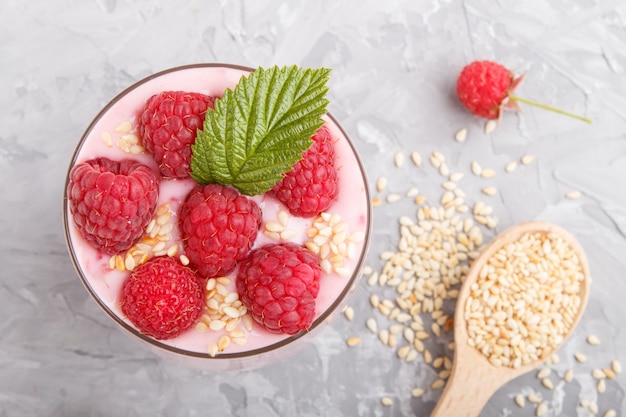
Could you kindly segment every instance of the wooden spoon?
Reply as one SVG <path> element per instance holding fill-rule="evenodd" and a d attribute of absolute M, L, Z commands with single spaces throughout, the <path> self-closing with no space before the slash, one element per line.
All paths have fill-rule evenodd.
<path fill-rule="evenodd" d="M 590 281 L 588 262 L 581 246 L 567 231 L 555 225 L 541 222 L 527 222 L 513 226 L 494 238 L 474 262 L 462 287 L 458 299 L 454 319 L 455 356 L 450 377 L 440 399 L 430 417 L 474 417 L 479 415 L 484 406 L 493 394 L 507 382 L 532 370 L 542 363 L 543 358 L 517 368 L 505 366 L 498 367 L 491 364 L 485 355 L 475 348 L 469 345 L 466 321 L 464 315 L 466 302 L 470 293 L 470 288 L 477 279 L 481 268 L 494 253 L 509 242 L 517 241 L 523 235 L 529 232 L 551 232 L 559 235 L 578 255 L 584 276 L 580 291 L 581 303 L 568 334 L 564 335 L 563 344 L 580 319 L 587 303 Z M 544 354 L 544 359 L 561 347 L 558 346 L 551 351 Z"/>

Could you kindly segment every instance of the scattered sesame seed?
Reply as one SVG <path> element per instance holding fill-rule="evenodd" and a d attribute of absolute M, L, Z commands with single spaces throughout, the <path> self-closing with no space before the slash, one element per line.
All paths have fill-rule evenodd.
<path fill-rule="evenodd" d="M 393 403 L 393 399 L 387 396 L 383 397 L 382 396 L 381 401 L 382 405 L 387 406 L 392 406 L 394 402 Z"/>
<path fill-rule="evenodd" d="M 505 165 L 505 168 L 504 168 L 507 173 L 509 173 L 515 170 L 517 166 L 517 161 L 513 160 L 512 160 Z"/>
<path fill-rule="evenodd" d="M 544 368 L 543 368 L 538 372 L 536 376 L 538 379 L 542 379 L 546 378 L 550 375 L 551 371 L 551 369 L 547 367 L 546 367 Z"/>
<path fill-rule="evenodd" d="M 419 191 L 417 188 L 413 187 L 408 190 L 407 189 L 406 196 L 409 197 L 414 197 L 418 195 Z"/>
<path fill-rule="evenodd" d="M 589 335 L 586 340 L 587 340 L 587 343 L 591 345 L 599 345 L 600 343 L 600 341 L 598 337 L 594 335 Z"/>
<path fill-rule="evenodd" d="M 585 355 L 582 353 L 578 352 L 574 354 L 574 358 L 575 358 L 577 362 L 581 363 L 585 363 L 587 359 L 586 355 Z"/>
<path fill-rule="evenodd" d="M 565 195 L 566 198 L 571 199 L 577 199 L 581 197 L 581 192 L 577 190 L 574 190 L 567 192 Z"/>
<path fill-rule="evenodd" d="M 414 200 L 415 204 L 419 205 L 420 204 L 424 203 L 427 199 L 428 198 L 424 195 L 418 195 L 420 196 L 416 196 Z"/>
<path fill-rule="evenodd" d="M 404 161 L 404 154 L 400 153 L 396 153 L 394 157 L 394 162 L 396 167 L 400 167 L 403 165 Z"/>
<path fill-rule="evenodd" d="M 535 160 L 535 156 L 533 155 L 528 154 L 523 156 L 522 156 L 520 161 L 521 161 L 522 164 L 527 165 L 531 163 Z"/>
<path fill-rule="evenodd" d="M 596 368 L 592 370 L 591 374 L 594 379 L 602 379 L 606 378 L 606 376 L 604 372 L 600 369 Z"/>
<path fill-rule="evenodd" d="M 386 177 L 382 176 L 383 177 L 379 177 L 376 184 L 377 191 L 380 192 L 384 191 L 386 187 L 388 182 Z"/>
<path fill-rule="evenodd" d="M 362 338 L 358 337 L 349 337 L 346 342 L 348 346 L 352 347 L 362 342 Z"/>
<path fill-rule="evenodd" d="M 354 310 L 352 307 L 348 306 L 347 306 L 344 311 L 344 316 L 350 321 L 352 321 L 354 317 Z"/>
<path fill-rule="evenodd" d="M 543 415 L 548 409 L 547 403 L 543 402 L 537 406 L 536 411 L 535 413 L 536 417 L 539 417 Z"/>
<path fill-rule="evenodd" d="M 613 373 L 618 374 L 622 372 L 622 366 L 620 362 L 616 359 L 613 359 L 611 363 L 611 369 L 615 372 Z"/>
<path fill-rule="evenodd" d="M 517 394 L 516 396 L 515 394 L 514 400 L 515 402 L 518 407 L 523 408 L 525 405 L 525 399 L 523 395 L 519 394 Z"/>
<path fill-rule="evenodd" d="M 411 153 L 411 159 L 415 166 L 420 167 L 422 163 L 422 160 L 421 155 L 419 152 L 415 151 Z"/>
<path fill-rule="evenodd" d="M 422 396 L 425 392 L 425 390 L 421 388 L 414 388 L 411 392 L 412 397 L 417 398 Z"/>
<path fill-rule="evenodd" d="M 465 175 L 461 172 L 455 172 L 451 174 L 450 175 L 449 180 L 453 182 L 459 182 L 464 176 Z"/>
<path fill-rule="evenodd" d="M 444 387 L 445 383 L 445 381 L 441 379 L 437 379 L 430 385 L 431 389 L 440 389 Z"/>
<path fill-rule="evenodd" d="M 370 318 L 366 321 L 366 325 L 369 330 L 373 333 L 377 333 L 378 332 L 378 328 L 376 320 L 374 318 Z"/>
<path fill-rule="evenodd" d="M 497 193 L 497 189 L 495 187 L 491 186 L 487 187 L 485 187 L 481 189 L 481 192 L 485 194 L 486 195 L 492 196 L 496 194 Z"/>
<path fill-rule="evenodd" d="M 460 128 L 455 134 L 455 140 L 458 142 L 463 142 L 466 140 L 468 131 L 467 128 Z"/>
<path fill-rule="evenodd" d="M 543 378 L 541 381 L 542 385 L 546 388 L 551 390 L 554 389 L 554 386 L 552 382 L 549 378 Z"/>
<path fill-rule="evenodd" d="M 478 162 L 474 161 L 472 161 L 471 166 L 471 170 L 474 175 L 479 176 L 480 176 L 482 172 L 482 168 Z"/>
<path fill-rule="evenodd" d="M 391 194 L 389 194 L 386 199 L 388 201 L 386 202 L 393 203 L 399 201 L 402 199 L 402 195 L 393 193 Z"/>
<path fill-rule="evenodd" d="M 497 120 L 493 119 L 486 121 L 484 129 L 485 133 L 485 134 L 489 134 L 495 131 L 495 130 L 497 126 Z"/>
<path fill-rule="evenodd" d="M 483 169 L 480 175 L 484 178 L 492 178 L 496 176 L 496 172 L 492 169 L 486 168 L 487 169 Z"/>
<path fill-rule="evenodd" d="M 597 384 L 597 392 L 600 393 L 604 393 L 606 390 L 606 384 L 605 379 L 600 379 Z"/>

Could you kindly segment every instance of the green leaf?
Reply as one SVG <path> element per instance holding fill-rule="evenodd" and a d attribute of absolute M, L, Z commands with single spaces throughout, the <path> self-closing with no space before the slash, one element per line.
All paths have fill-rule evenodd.
<path fill-rule="evenodd" d="M 311 138 L 317 129 L 324 123 L 321 117 L 325 114 L 328 101 L 326 97 L 330 69 L 305 69 L 295 66 L 275 67 L 267 69 L 259 68 L 246 77 L 242 77 L 234 90 L 227 89 L 221 99 L 216 100 L 214 109 L 207 111 L 203 129 L 199 131 L 195 143 L 192 147 L 191 177 L 201 184 L 214 183 L 234 186 L 244 195 L 258 195 L 270 190 L 292 167 L 313 142 Z"/>

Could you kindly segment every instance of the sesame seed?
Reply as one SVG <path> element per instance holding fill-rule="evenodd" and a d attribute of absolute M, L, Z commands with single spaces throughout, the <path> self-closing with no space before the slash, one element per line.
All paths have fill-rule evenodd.
<path fill-rule="evenodd" d="M 215 357 L 218 352 L 218 344 L 213 342 L 208 345 L 208 352 L 211 357 Z"/>
<path fill-rule="evenodd" d="M 484 178 L 492 178 L 496 176 L 496 172 L 492 169 L 487 168 L 482 170 L 480 175 Z"/>
<path fill-rule="evenodd" d="M 421 388 L 414 388 L 411 392 L 412 397 L 417 398 L 421 397 L 425 392 L 425 390 Z"/>
<path fill-rule="evenodd" d="M 622 372 L 622 366 L 620 362 L 616 359 L 613 359 L 611 363 L 611 369 L 615 372 L 613 373 L 618 374 Z"/>
<path fill-rule="evenodd" d="M 547 377 L 550 375 L 551 371 L 551 369 L 546 367 L 547 368 L 542 368 L 537 374 L 536 376 L 538 379 L 542 379 Z"/>
<path fill-rule="evenodd" d="M 573 380 L 574 372 L 573 374 L 573 369 L 568 369 L 564 375 L 563 379 L 564 379 L 565 382 L 570 382 Z"/>
<path fill-rule="evenodd" d="M 495 130 L 497 126 L 497 120 L 494 119 L 486 121 L 484 129 L 485 133 L 485 134 L 489 134 L 495 131 Z"/>
<path fill-rule="evenodd" d="M 441 176 L 447 177 L 450 173 L 450 171 L 446 163 L 442 161 L 439 167 L 439 172 Z"/>
<path fill-rule="evenodd" d="M 485 194 L 486 195 L 492 196 L 496 194 L 497 193 L 497 189 L 495 187 L 491 186 L 487 187 L 485 187 L 481 189 L 481 192 Z"/>
<path fill-rule="evenodd" d="M 111 148 L 113 145 L 112 138 L 110 134 L 111 133 L 105 132 L 102 133 L 102 139 L 109 148 Z"/>
<path fill-rule="evenodd" d="M 602 379 L 606 378 L 606 376 L 604 372 L 600 369 L 596 369 L 598 368 L 592 370 L 591 374 L 594 379 Z"/>
<path fill-rule="evenodd" d="M 517 406 L 521 408 L 523 408 L 525 405 L 525 400 L 524 396 L 520 394 L 516 394 L 514 398 L 514 400 Z"/>
<path fill-rule="evenodd" d="M 379 177 L 376 184 L 377 191 L 380 192 L 384 191 L 386 187 L 388 182 L 386 177 L 382 176 L 383 177 Z"/>
<path fill-rule="evenodd" d="M 577 362 L 581 363 L 585 363 L 587 359 L 586 355 L 585 355 L 582 353 L 578 352 L 574 354 L 574 358 L 575 358 Z"/>
<path fill-rule="evenodd" d="M 396 167 L 400 167 L 403 165 L 404 161 L 404 154 L 400 153 L 396 153 L 394 157 L 394 162 Z"/>
<path fill-rule="evenodd" d="M 386 197 L 387 202 L 392 203 L 399 201 L 402 199 L 402 195 L 394 193 L 390 194 Z"/>
<path fill-rule="evenodd" d="M 387 406 L 392 406 L 394 402 L 393 403 L 393 399 L 387 396 L 383 397 L 382 396 L 381 401 L 382 405 Z"/>
<path fill-rule="evenodd" d="M 617 415 L 615 410 L 613 409 L 608 409 L 603 416 L 604 417 L 615 417 Z"/>
<path fill-rule="evenodd" d="M 346 318 L 350 321 L 352 321 L 354 317 L 354 310 L 352 307 L 348 306 L 347 306 L 344 311 L 344 314 Z"/>
<path fill-rule="evenodd" d="M 472 161 L 471 166 L 471 170 L 474 175 L 479 176 L 480 176 L 482 172 L 482 168 L 478 162 L 474 161 Z"/>
<path fill-rule="evenodd" d="M 445 383 L 445 381 L 441 379 L 438 379 L 435 381 L 430 385 L 431 389 L 440 389 L 444 387 Z"/>
<path fill-rule="evenodd" d="M 370 318 L 366 321 L 366 325 L 369 330 L 373 333 L 377 333 L 378 332 L 378 328 L 376 320 L 374 318 Z"/>
<path fill-rule="evenodd" d="M 606 390 L 606 384 L 605 379 L 600 379 L 597 384 L 597 392 L 600 393 L 604 393 Z"/>
<path fill-rule="evenodd" d="M 414 197 L 418 195 L 419 191 L 417 188 L 413 187 L 408 190 L 407 189 L 406 196 L 409 197 Z"/>
<path fill-rule="evenodd" d="M 132 130 L 132 126 L 131 122 L 127 121 L 123 121 L 114 127 L 114 132 L 119 133 L 127 133 L 131 131 Z"/>
<path fill-rule="evenodd" d="M 461 172 L 455 172 L 451 174 L 450 175 L 449 180 L 453 182 L 459 182 L 464 176 L 465 175 Z"/>
<path fill-rule="evenodd" d="M 346 342 L 348 346 L 352 347 L 362 342 L 362 338 L 358 337 L 349 337 Z"/>
<path fill-rule="evenodd" d="M 535 160 L 535 156 L 533 155 L 528 154 L 523 156 L 522 156 L 520 161 L 521 161 L 522 164 L 527 165 L 531 163 Z"/>
<path fill-rule="evenodd" d="M 598 337 L 594 335 L 589 335 L 586 340 L 587 340 L 587 343 L 591 345 L 599 345 L 600 343 L 600 341 Z"/>
<path fill-rule="evenodd" d="M 541 380 L 542 385 L 546 388 L 551 390 L 554 389 L 554 386 L 552 382 L 549 378 L 545 378 Z"/>
<path fill-rule="evenodd" d="M 509 173 L 515 170 L 517 166 L 517 161 L 513 160 L 512 160 L 505 165 L 505 168 L 504 168 L 507 173 Z"/>
<path fill-rule="evenodd" d="M 566 198 L 573 200 L 574 199 L 579 199 L 577 198 L 581 197 L 581 192 L 577 190 L 574 190 L 567 192 L 565 195 Z"/>
<path fill-rule="evenodd" d="M 415 151 L 411 153 L 411 159 L 415 166 L 420 167 L 422 163 L 422 159 L 420 153 L 416 151 Z"/>
<path fill-rule="evenodd" d="M 458 130 L 455 135 L 455 140 L 458 142 L 463 142 L 466 140 L 468 131 L 466 128 L 462 128 Z"/>
<path fill-rule="evenodd" d="M 548 409 L 548 407 L 546 403 L 544 401 L 537 406 L 536 411 L 535 413 L 536 417 L 541 417 Z"/>

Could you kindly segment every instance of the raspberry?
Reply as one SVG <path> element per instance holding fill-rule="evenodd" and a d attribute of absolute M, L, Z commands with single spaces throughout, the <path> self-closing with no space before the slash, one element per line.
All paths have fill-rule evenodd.
<path fill-rule="evenodd" d="M 202 129 L 206 111 L 214 106 L 214 98 L 200 93 L 177 91 L 167 91 L 155 95 L 148 99 L 139 116 L 139 134 L 145 147 L 154 157 L 163 176 L 167 178 L 189 178 L 191 152 L 191 145 L 195 142 L 197 131 Z"/>
<path fill-rule="evenodd" d="M 505 67 L 497 63 L 489 61 L 475 61 L 464 67 L 457 80 L 457 95 L 460 101 L 469 111 L 478 116 L 490 119 L 496 119 L 499 117 L 502 105 L 505 100 L 509 95 L 514 87 L 512 73 Z"/>
<path fill-rule="evenodd" d="M 262 215 L 258 204 L 232 188 L 216 184 L 210 184 L 203 186 L 196 186 L 188 195 L 180 209 L 180 224 L 186 255 L 202 276 L 211 277 L 226 275 L 234 269 L 237 261 L 244 258 L 250 250 L 256 238 L 261 222 Z"/>
<path fill-rule="evenodd" d="M 156 257 L 134 269 L 123 285 L 121 304 L 122 311 L 133 324 L 143 333 L 157 339 L 168 339 L 178 336 L 196 323 L 202 313 L 204 304 L 202 287 L 194 272 L 189 268 L 184 266 L 172 257 Z"/>
<path fill-rule="evenodd" d="M 331 135 L 326 127 L 320 127 L 312 138 L 314 142 L 303 155 L 302 159 L 293 166 L 291 171 L 285 174 L 284 178 L 273 187 L 270 193 L 286 205 L 293 215 L 301 217 L 312 217 L 328 209 L 336 199 L 338 192 L 338 176 L 335 167 L 335 152 Z"/>
<path fill-rule="evenodd" d="M 303 247 L 293 243 L 277 243 L 263 246 L 252 251 L 246 260 L 241 262 L 236 279 L 237 291 L 242 302 L 255 320 L 270 332 L 277 333 L 295 334 L 310 327 L 315 314 L 315 299 L 318 295 L 321 272 L 317 256 Z"/>
<path fill-rule="evenodd" d="M 500 117 L 503 108 L 519 111 L 520 109 L 518 102 L 521 102 L 548 110 L 586 122 L 591 123 L 591 119 L 565 111 L 560 109 L 515 95 L 514 91 L 524 78 L 524 75 L 515 78 L 511 72 L 503 66 L 497 63 L 489 61 L 475 61 L 464 67 L 457 80 L 457 95 L 462 105 L 475 115 L 489 119 L 496 119 Z"/>
<path fill-rule="evenodd" d="M 153 217 L 158 199 L 158 178 L 152 169 L 136 161 L 129 159 L 118 162 L 105 158 L 97 158 L 76 165 L 71 169 L 67 192 L 72 219 L 79 232 L 91 245 L 106 255 L 112 255 L 129 249 L 143 234 L 145 228 Z"/>

